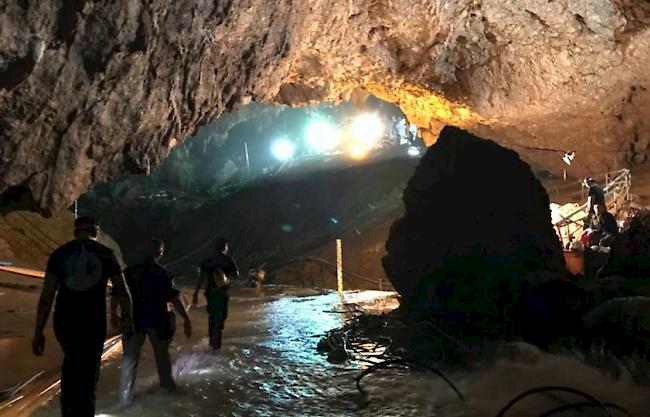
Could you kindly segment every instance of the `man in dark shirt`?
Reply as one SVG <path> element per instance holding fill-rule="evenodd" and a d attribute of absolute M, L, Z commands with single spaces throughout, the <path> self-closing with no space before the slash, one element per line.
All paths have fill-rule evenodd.
<path fill-rule="evenodd" d="M 130 405 L 133 400 L 133 391 L 141 349 L 147 336 L 153 348 L 161 387 L 169 392 L 173 392 L 177 388 L 172 376 L 170 355 L 168 350 L 175 330 L 174 316 L 168 309 L 168 303 L 172 303 L 175 309 L 184 320 L 184 333 L 189 339 L 192 330 L 191 323 L 179 296 L 180 292 L 175 287 L 172 274 L 159 264 L 164 252 L 164 245 L 161 240 L 153 239 L 150 244 L 147 257 L 143 263 L 130 267 L 125 270 L 126 281 L 131 291 L 133 302 L 134 325 L 133 330 L 125 331 L 122 338 L 123 350 L 123 361 L 121 371 L 119 395 L 120 395 L 120 406 L 125 407 Z"/>
<path fill-rule="evenodd" d="M 229 246 L 228 242 L 222 238 L 218 238 L 216 244 L 216 253 L 207 258 L 200 266 L 197 284 L 193 297 L 193 304 L 198 305 L 198 294 L 204 281 L 206 281 L 206 288 L 205 295 L 207 302 L 207 307 L 209 318 L 209 334 L 210 346 L 215 352 L 221 348 L 221 342 L 224 325 L 228 315 L 229 290 L 228 279 L 236 279 L 239 275 L 239 270 L 233 258 L 228 254 Z"/>
<path fill-rule="evenodd" d="M 605 204 L 605 194 L 603 188 L 598 185 L 593 178 L 584 178 L 583 185 L 588 188 L 587 211 L 588 216 L 592 216 L 594 213 L 594 208 L 599 204 Z"/>
<path fill-rule="evenodd" d="M 61 377 L 61 408 L 63 417 L 93 417 L 95 409 L 95 394 L 104 342 L 106 337 L 106 311 L 105 300 L 107 284 L 110 278 L 113 286 L 112 309 L 118 311 L 117 302 L 121 311 L 122 321 L 125 326 L 131 326 L 131 300 L 120 267 L 112 250 L 96 242 L 99 228 L 93 218 L 81 217 L 75 220 L 75 240 L 65 244 L 55 250 L 49 258 L 43 287 L 38 306 L 36 327 L 31 349 L 39 357 L 44 353 L 45 339 L 43 333 L 55 295 L 56 301 L 53 318 L 55 334 L 62 348 L 64 355 Z"/>

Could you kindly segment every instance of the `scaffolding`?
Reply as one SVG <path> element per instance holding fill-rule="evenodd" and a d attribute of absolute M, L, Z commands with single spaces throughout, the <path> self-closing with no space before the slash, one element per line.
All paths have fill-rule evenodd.
<path fill-rule="evenodd" d="M 605 196 L 605 201 L 608 211 L 616 215 L 625 205 L 629 200 L 629 193 L 631 186 L 632 177 L 629 169 L 622 169 L 620 170 L 606 173 L 604 176 L 606 186 L 603 189 Z M 574 239 L 576 235 L 581 235 L 583 231 L 583 226 L 587 216 L 587 204 L 586 202 L 568 215 L 558 214 L 561 218 L 553 224 L 564 245 L 570 244 Z"/>

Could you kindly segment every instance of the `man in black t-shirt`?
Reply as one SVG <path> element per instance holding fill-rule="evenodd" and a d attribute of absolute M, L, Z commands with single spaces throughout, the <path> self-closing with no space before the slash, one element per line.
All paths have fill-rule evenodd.
<path fill-rule="evenodd" d="M 164 253 L 164 245 L 162 241 L 157 239 L 152 239 L 147 257 L 143 263 L 129 267 L 125 271 L 125 277 L 133 299 L 134 323 L 133 330 L 126 331 L 122 336 L 123 352 L 123 361 L 121 371 L 119 395 L 121 407 L 129 406 L 133 400 L 133 391 L 140 354 L 145 338 L 148 338 L 154 352 L 160 385 L 165 391 L 172 392 L 177 388 L 172 376 L 172 370 L 169 349 L 175 330 L 175 319 L 173 315 L 168 309 L 168 303 L 172 303 L 175 309 L 184 320 L 184 333 L 189 339 L 192 331 L 191 322 L 179 297 L 180 291 L 174 286 L 173 275 L 159 263 Z"/>
<path fill-rule="evenodd" d="M 583 181 L 583 185 L 588 188 L 587 211 L 588 216 L 593 216 L 595 207 L 599 204 L 605 204 L 605 194 L 603 188 L 598 185 L 593 178 L 585 178 Z"/>
<path fill-rule="evenodd" d="M 123 324 L 128 327 L 131 323 L 131 299 L 118 263 L 112 250 L 100 244 L 96 241 L 99 230 L 97 223 L 89 217 L 81 217 L 75 220 L 75 240 L 65 244 L 55 250 L 49 258 L 43 288 L 38 305 L 36 329 L 31 347 L 35 355 L 42 356 L 45 346 L 43 331 L 56 295 L 56 301 L 53 321 L 55 334 L 62 348 L 64 355 L 61 377 L 61 405 L 63 417 L 93 417 L 95 409 L 95 394 L 103 346 L 106 336 L 106 309 L 105 300 L 107 284 L 110 278 L 113 286 L 112 304 L 116 306 L 118 302 Z"/>
<path fill-rule="evenodd" d="M 239 275 L 239 270 L 233 258 L 228 254 L 229 246 L 228 242 L 222 238 L 218 238 L 215 246 L 216 252 L 201 263 L 199 272 L 199 276 L 193 298 L 193 304 L 198 305 L 198 294 L 204 281 L 206 281 L 206 286 L 205 295 L 207 302 L 207 307 L 209 318 L 209 334 L 210 346 L 215 352 L 221 348 L 221 342 L 224 325 L 228 315 L 229 290 L 228 279 L 236 279 Z"/>

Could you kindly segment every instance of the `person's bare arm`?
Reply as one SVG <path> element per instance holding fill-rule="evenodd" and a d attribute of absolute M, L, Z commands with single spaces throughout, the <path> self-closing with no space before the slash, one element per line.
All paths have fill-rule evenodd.
<path fill-rule="evenodd" d="M 46 272 L 43 288 L 39 299 L 37 311 L 37 317 L 32 347 L 33 353 L 38 356 L 42 356 L 44 351 L 45 343 L 45 338 L 43 332 L 49 316 L 51 309 L 58 287 L 57 278 L 53 275 Z"/>
<path fill-rule="evenodd" d="M 119 330 L 125 330 L 131 328 L 133 323 L 132 300 L 131 295 L 123 274 L 121 273 L 111 278 L 111 281 L 113 288 L 111 300 L 111 313 L 116 315 L 117 308 L 119 308 L 121 315 L 120 319 L 121 323 L 125 328 Z"/>
<path fill-rule="evenodd" d="M 592 214 L 594 211 L 594 202 L 592 194 L 587 197 L 587 212 L 588 214 Z"/>
<path fill-rule="evenodd" d="M 201 288 L 203 284 L 207 277 L 207 275 L 203 269 L 199 269 L 199 270 L 196 287 L 193 296 L 193 300 L 192 302 L 195 307 L 198 303 L 198 295 Z"/>
<path fill-rule="evenodd" d="M 179 296 L 175 296 L 171 301 L 172 304 L 179 315 L 183 318 L 184 322 L 184 330 L 185 336 L 189 338 L 192 332 L 192 328 L 190 318 Z"/>

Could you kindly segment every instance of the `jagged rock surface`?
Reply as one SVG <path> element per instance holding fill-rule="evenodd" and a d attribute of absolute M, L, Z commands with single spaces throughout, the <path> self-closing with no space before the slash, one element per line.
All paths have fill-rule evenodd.
<path fill-rule="evenodd" d="M 403 297 L 403 306 L 414 311 L 445 316 L 460 326 L 476 326 L 475 333 L 512 334 L 514 323 L 524 296 L 529 296 L 531 286 L 546 284 L 563 272 L 564 264 L 560 243 L 551 226 L 548 195 L 527 165 L 513 152 L 454 127 L 444 127 L 438 141 L 422 159 L 404 193 L 405 215 L 393 224 L 386 246 L 387 254 L 383 259 L 384 268 L 393 285 Z"/>
<path fill-rule="evenodd" d="M 650 72 L 650 7 L 646 1 L 620 0 L 528 0 L 505 2 L 498 0 L 407 0 L 398 2 L 386 0 L 303 0 L 150 1 L 120 0 L 113 2 L 0 0 L 0 192 L 33 197 L 33 206 L 49 210 L 66 206 L 91 184 L 124 173 L 147 172 L 164 158 L 171 148 L 223 112 L 252 101 L 297 104 L 348 99 L 361 102 L 367 93 L 398 104 L 433 144 L 443 124 L 454 124 L 514 148 L 528 159 L 554 171 L 562 170 L 561 154 L 566 150 L 576 150 L 576 158 L 568 173 L 577 175 L 645 161 L 650 145 Z"/>
<path fill-rule="evenodd" d="M 613 243 L 607 263 L 603 269 L 599 272 L 599 276 L 604 277 L 616 275 L 632 279 L 640 279 L 645 282 L 650 275 L 650 212 L 646 210 L 642 210 L 633 218 L 627 230 L 620 234 Z"/>

